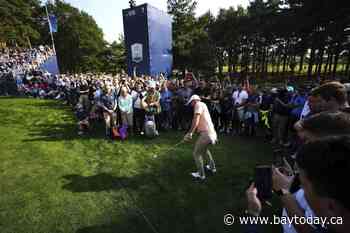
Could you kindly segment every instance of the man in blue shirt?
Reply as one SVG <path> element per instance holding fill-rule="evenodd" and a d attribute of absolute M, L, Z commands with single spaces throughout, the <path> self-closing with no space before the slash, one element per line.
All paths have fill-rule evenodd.
<path fill-rule="evenodd" d="M 295 119 L 295 122 L 300 119 L 301 114 L 304 106 L 307 99 L 307 96 L 305 91 L 303 90 L 298 90 L 300 91 L 296 91 L 295 95 L 292 98 L 290 102 L 290 104 L 292 107 L 293 108 L 291 112 L 291 116 Z"/>

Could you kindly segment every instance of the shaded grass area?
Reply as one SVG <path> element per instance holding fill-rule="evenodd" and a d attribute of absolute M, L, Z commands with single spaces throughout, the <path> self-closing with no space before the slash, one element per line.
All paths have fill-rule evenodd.
<path fill-rule="evenodd" d="M 185 144 L 166 154 L 162 153 L 182 139 L 183 133 L 179 132 L 164 133 L 158 138 L 152 140 L 136 137 L 123 142 L 111 143 L 103 139 L 103 127 L 97 125 L 94 135 L 83 137 L 77 135 L 75 119 L 70 108 L 52 100 L 43 100 L 8 98 L 0 98 L 0 233 L 79 233 L 154 232 L 142 215 L 145 215 L 157 232 L 172 232 L 176 233 L 189 232 L 242 232 L 241 226 L 237 224 L 229 227 L 223 225 L 223 217 L 225 213 L 240 214 L 245 210 L 244 192 L 256 164 L 266 164 L 272 160 L 272 152 L 268 145 L 256 139 L 225 137 L 221 136 L 219 144 L 212 148 L 218 167 L 218 174 L 211 177 L 204 183 L 195 183 L 188 174 L 195 168 L 192 156 L 192 144 Z M 270 215 L 273 211 L 277 214 L 278 204 L 274 202 L 274 209 L 266 208 L 265 214 Z M 270 226 L 266 232 L 278 232 L 279 228 Z M 156 159 L 153 154 L 159 154 Z"/>

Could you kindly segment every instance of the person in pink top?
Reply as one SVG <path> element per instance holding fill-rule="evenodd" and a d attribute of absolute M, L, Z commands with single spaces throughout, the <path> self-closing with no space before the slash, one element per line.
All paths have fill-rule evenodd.
<path fill-rule="evenodd" d="M 217 140 L 217 134 L 214 127 L 212 120 L 207 107 L 205 103 L 203 103 L 198 95 L 193 95 L 190 99 L 187 104 L 191 104 L 194 109 L 194 114 L 191 127 L 188 133 L 184 137 L 184 141 L 190 141 L 192 138 L 194 133 L 198 131 L 199 136 L 195 144 L 193 154 L 194 158 L 197 168 L 197 172 L 190 173 L 195 179 L 205 180 L 206 177 L 205 172 L 205 168 L 212 173 L 215 173 L 216 171 L 215 163 L 209 150 L 209 146 L 215 144 Z M 210 163 L 204 167 L 204 163 L 203 157 Z"/>

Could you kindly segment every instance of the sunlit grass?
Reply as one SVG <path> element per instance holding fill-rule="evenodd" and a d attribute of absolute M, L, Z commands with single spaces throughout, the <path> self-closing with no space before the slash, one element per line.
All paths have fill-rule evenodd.
<path fill-rule="evenodd" d="M 192 156 L 192 144 L 185 144 L 166 154 L 162 153 L 180 140 L 184 132 L 163 133 L 158 139 L 148 140 L 140 137 L 132 138 L 124 142 L 111 143 L 103 139 L 103 128 L 98 125 L 95 134 L 85 137 L 78 137 L 74 117 L 70 109 L 56 101 L 8 98 L 0 98 L 0 233 L 72 233 L 133 232 L 138 233 L 153 232 L 139 212 L 140 208 L 159 232 L 199 232 L 241 232 L 240 226 L 224 227 L 223 218 L 225 213 L 241 214 L 245 208 L 244 191 L 252 174 L 254 165 L 258 163 L 268 163 L 271 159 L 271 149 L 259 140 L 228 137 L 220 137 L 220 143 L 212 149 L 218 168 L 218 175 L 208 178 L 207 182 L 200 184 L 193 181 L 188 174 L 195 168 Z M 159 157 L 154 158 L 155 152 Z"/>

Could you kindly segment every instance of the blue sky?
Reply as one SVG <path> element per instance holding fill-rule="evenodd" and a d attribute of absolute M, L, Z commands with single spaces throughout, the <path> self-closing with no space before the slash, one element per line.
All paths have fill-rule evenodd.
<path fill-rule="evenodd" d="M 93 16 L 99 26 L 99 27 L 103 29 L 105 39 L 109 42 L 111 42 L 117 39 L 119 34 L 123 33 L 122 9 L 129 8 L 129 0 L 65 0 L 65 2 L 69 3 L 73 6 L 83 10 Z M 220 8 L 227 8 L 230 6 L 234 6 L 241 5 L 245 7 L 249 4 L 249 0 L 198 0 L 197 15 L 201 15 L 209 10 L 214 14 L 216 14 Z M 151 5 L 159 9 L 166 11 L 167 9 L 166 4 L 167 0 L 136 0 L 137 4 L 149 3 Z"/>

